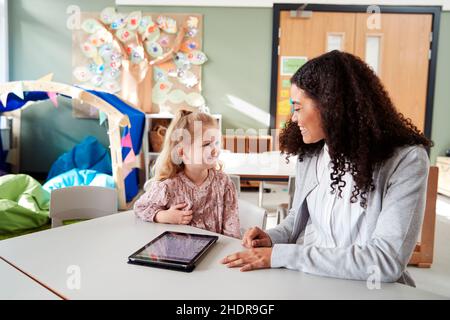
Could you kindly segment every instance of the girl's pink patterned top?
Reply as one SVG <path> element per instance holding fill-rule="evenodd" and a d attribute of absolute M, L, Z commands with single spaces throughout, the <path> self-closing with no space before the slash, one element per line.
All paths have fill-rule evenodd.
<path fill-rule="evenodd" d="M 208 173 L 208 177 L 201 186 L 197 186 L 182 172 L 178 173 L 175 177 L 161 181 L 155 181 L 150 184 L 148 191 L 139 198 L 134 205 L 135 214 L 142 219 L 146 221 L 154 222 L 154 218 L 157 212 L 161 210 L 168 210 L 170 206 L 186 202 L 187 206 L 181 210 L 193 210 L 193 218 L 189 225 L 240 239 L 240 224 L 238 214 L 237 193 L 234 184 L 230 178 L 223 172 L 211 169 Z"/>

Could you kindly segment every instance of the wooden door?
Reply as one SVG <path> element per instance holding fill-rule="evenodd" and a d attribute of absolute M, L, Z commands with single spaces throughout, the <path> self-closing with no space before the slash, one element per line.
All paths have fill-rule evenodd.
<path fill-rule="evenodd" d="M 280 16 L 278 67 L 276 98 L 275 128 L 282 128 L 286 120 L 290 118 L 289 93 L 289 81 L 291 74 L 285 72 L 286 57 L 304 57 L 309 60 L 335 48 L 357 55 L 375 68 L 398 110 L 411 119 L 420 130 L 424 130 L 425 119 L 429 58 L 430 38 L 432 27 L 432 14 L 404 14 L 382 13 L 378 29 L 369 29 L 367 21 L 369 14 L 364 13 L 336 12 L 313 12 L 309 18 L 291 17 L 291 11 L 281 11 Z M 302 61 L 298 59 L 299 66 Z"/>
<path fill-rule="evenodd" d="M 352 52 L 354 47 L 355 17 L 355 13 L 319 12 L 313 12 L 312 17 L 308 18 L 299 18 L 290 16 L 290 11 L 282 11 L 280 15 L 279 45 L 278 64 L 277 97 L 277 105 L 276 128 L 281 128 L 286 120 L 290 118 L 289 93 L 290 86 L 289 81 L 292 75 L 290 72 L 283 72 L 283 68 L 286 63 L 283 63 L 283 59 L 291 57 L 304 57 L 308 60 L 314 57 L 318 56 L 327 51 L 327 40 L 330 35 L 342 35 L 342 51 Z"/>
<path fill-rule="evenodd" d="M 372 50 L 379 48 L 378 60 L 379 60 L 377 72 L 395 105 L 397 109 L 412 121 L 420 130 L 424 131 L 426 105 L 428 70 L 430 43 L 430 36 L 432 28 L 432 16 L 428 14 L 395 14 L 387 13 L 381 14 L 379 29 L 370 30 L 367 26 L 368 13 L 356 13 L 356 20 L 355 47 L 354 54 L 365 60 L 368 46 L 369 37 L 378 38 L 379 46 L 373 46 Z"/>

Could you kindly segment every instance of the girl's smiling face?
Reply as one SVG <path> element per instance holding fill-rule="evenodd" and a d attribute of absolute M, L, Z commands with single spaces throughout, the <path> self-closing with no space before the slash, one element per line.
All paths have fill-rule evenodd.
<path fill-rule="evenodd" d="M 321 116 L 316 102 L 307 95 L 305 91 L 293 84 L 290 91 L 291 99 L 291 105 L 293 108 L 292 121 L 297 123 L 301 132 L 303 142 L 307 144 L 315 143 L 325 138 L 325 134 L 322 125 Z"/>
<path fill-rule="evenodd" d="M 220 152 L 220 148 L 221 134 L 217 127 L 207 126 L 202 129 L 202 134 L 194 134 L 194 137 L 191 137 L 193 143 L 187 143 L 183 145 L 181 158 L 182 158 L 184 164 L 192 168 L 205 169 L 215 168 L 217 165 L 218 159 Z"/>

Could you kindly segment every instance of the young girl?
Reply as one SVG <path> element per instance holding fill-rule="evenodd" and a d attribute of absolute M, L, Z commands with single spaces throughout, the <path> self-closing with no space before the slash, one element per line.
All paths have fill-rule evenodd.
<path fill-rule="evenodd" d="M 181 110 L 177 114 L 167 131 L 162 151 L 157 160 L 154 167 L 154 176 L 146 188 L 146 193 L 139 198 L 133 207 L 137 216 L 146 221 L 173 224 L 186 224 L 240 239 L 240 225 L 238 216 L 237 193 L 234 185 L 230 178 L 222 172 L 218 160 L 220 144 L 220 133 L 215 119 L 205 113 Z"/>

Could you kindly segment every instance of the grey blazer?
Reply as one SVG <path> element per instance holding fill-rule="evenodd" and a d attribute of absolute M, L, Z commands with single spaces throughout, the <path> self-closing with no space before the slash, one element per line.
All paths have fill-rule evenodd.
<path fill-rule="evenodd" d="M 414 282 L 406 271 L 406 267 L 414 249 L 417 241 L 424 214 L 429 163 L 428 155 L 422 146 L 408 146 L 397 149 L 394 155 L 375 170 L 374 177 L 375 190 L 368 195 L 368 205 L 366 210 L 367 232 L 369 239 L 365 245 L 353 245 L 348 247 L 326 248 L 311 246 L 306 247 L 297 243 L 302 236 L 309 219 L 309 214 L 305 198 L 318 183 L 316 173 L 317 156 L 305 157 L 303 161 L 297 163 L 296 172 L 296 188 L 292 208 L 284 221 L 274 228 L 267 231 L 274 245 L 271 258 L 271 268 L 283 267 L 317 275 L 347 279 L 366 280 L 372 275 L 378 275 L 381 282 L 399 282 L 414 286 Z"/>

